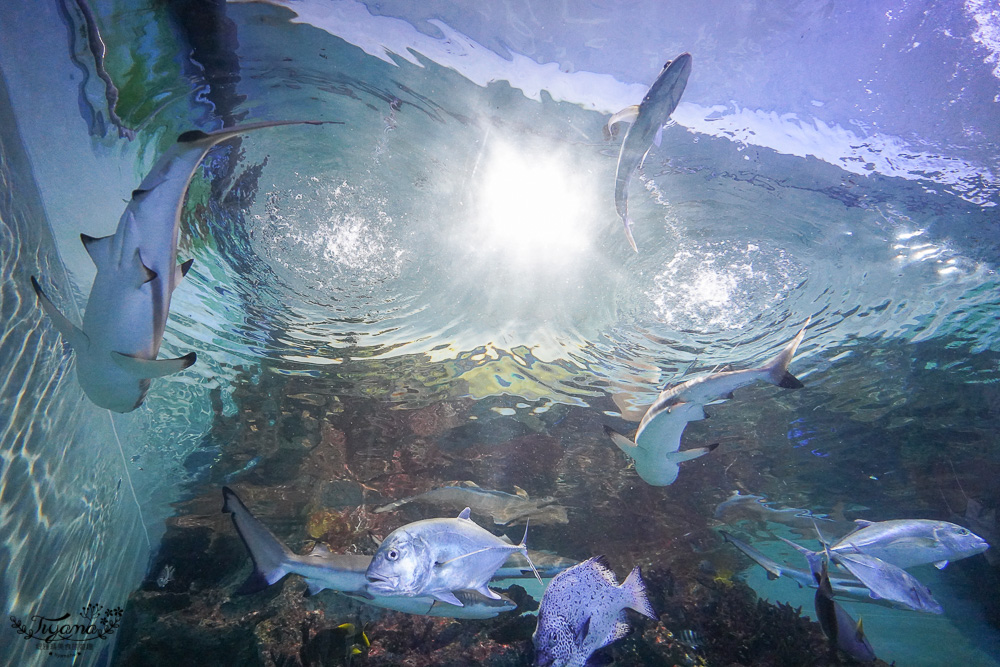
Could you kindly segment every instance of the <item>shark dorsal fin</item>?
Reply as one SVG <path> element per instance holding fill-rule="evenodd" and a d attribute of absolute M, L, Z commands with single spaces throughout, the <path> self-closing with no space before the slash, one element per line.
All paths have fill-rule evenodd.
<path fill-rule="evenodd" d="M 97 238 L 81 233 L 80 235 L 81 241 L 95 265 L 99 269 L 110 264 L 113 251 L 113 235 Z"/>
<path fill-rule="evenodd" d="M 514 484 L 515 495 L 522 498 L 527 499 L 529 498 L 528 493 L 522 488 Z"/>
<path fill-rule="evenodd" d="M 467 507 L 456 517 L 461 519 L 470 520 L 471 522 L 471 508 Z"/>

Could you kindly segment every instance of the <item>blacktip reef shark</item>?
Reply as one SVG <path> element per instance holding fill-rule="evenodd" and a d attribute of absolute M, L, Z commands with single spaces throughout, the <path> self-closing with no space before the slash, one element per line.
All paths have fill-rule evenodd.
<path fill-rule="evenodd" d="M 677 106 L 683 93 L 690 74 L 692 59 L 690 53 L 682 53 L 673 60 L 666 63 L 640 104 L 628 107 L 611 116 L 604 133 L 610 138 L 612 127 L 621 122 L 631 123 L 623 139 L 617 166 L 615 190 L 615 203 L 617 212 L 623 222 L 627 238 L 633 250 L 638 251 L 631 230 L 631 220 L 628 215 L 627 200 L 629 183 L 633 174 L 642 164 L 653 145 L 660 146 L 663 127 Z"/>
<path fill-rule="evenodd" d="M 113 235 L 97 238 L 81 233 L 81 240 L 98 269 L 84 314 L 82 328 L 75 326 L 51 302 L 33 275 L 31 282 L 43 308 L 57 329 L 76 352 L 78 380 L 85 394 L 97 405 L 118 412 L 131 412 L 142 403 L 152 379 L 181 371 L 191 366 L 197 358 L 194 351 L 178 358 L 157 360 L 169 311 L 172 293 L 191 266 L 192 260 L 177 265 L 177 249 L 181 211 L 187 189 L 195 170 L 211 147 L 227 139 L 252 130 L 291 124 L 322 124 L 335 121 L 270 121 L 243 125 L 211 132 L 191 131 L 181 134 L 175 144 L 164 153 L 134 191 Z"/>
<path fill-rule="evenodd" d="M 295 574 L 304 578 L 310 595 L 328 589 L 371 605 L 414 614 L 458 618 L 491 618 L 516 608 L 516 604 L 505 595 L 495 599 L 470 590 L 453 591 L 461 606 L 446 603 L 428 596 L 408 597 L 381 595 L 370 589 L 366 574 L 373 557 L 364 555 L 334 554 L 320 544 L 308 555 L 295 555 L 255 517 L 231 488 L 223 487 L 223 512 L 231 513 L 234 526 L 251 556 L 254 567 L 249 577 L 236 592 L 240 594 L 255 593 L 280 580 L 289 574 Z M 500 568 L 495 575 L 496 579 L 522 578 L 533 575 L 530 570 L 516 565 Z M 575 562 L 563 559 L 549 569 L 542 565 L 541 573 L 550 578 Z"/>
<path fill-rule="evenodd" d="M 680 440 L 687 423 L 705 418 L 704 406 L 715 401 L 733 398 L 734 390 L 762 380 L 784 388 L 802 388 L 802 383 L 786 370 L 802 340 L 810 319 L 807 319 L 801 330 L 774 359 L 761 368 L 715 373 L 669 387 L 662 392 L 640 421 L 634 442 L 608 426 L 604 427 L 605 432 L 620 449 L 634 460 L 636 471 L 643 480 L 654 486 L 667 486 L 675 481 L 679 471 L 679 464 L 701 456 L 715 449 L 717 444 L 680 451 Z"/>
<path fill-rule="evenodd" d="M 445 508 L 456 508 L 470 507 L 476 514 L 489 514 L 496 525 L 508 525 L 525 522 L 530 519 L 533 525 L 564 524 L 568 523 L 567 509 L 555 503 L 555 498 L 549 497 L 531 500 L 525 491 L 515 486 L 515 494 L 482 488 L 470 481 L 452 483 L 415 496 L 404 498 L 375 509 L 376 514 L 393 511 L 406 504 L 415 503 Z"/>

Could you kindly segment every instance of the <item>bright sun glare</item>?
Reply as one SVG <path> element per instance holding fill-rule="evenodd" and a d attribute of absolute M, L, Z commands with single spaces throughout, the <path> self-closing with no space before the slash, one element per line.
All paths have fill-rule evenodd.
<path fill-rule="evenodd" d="M 482 167 L 481 177 L 477 181 L 476 216 L 480 241 L 486 249 L 507 261 L 520 265 L 557 262 L 564 265 L 579 260 L 590 247 L 595 228 L 594 186 L 590 175 L 567 156 L 558 152 L 523 149 L 502 141 L 496 141 L 487 150 Z"/>

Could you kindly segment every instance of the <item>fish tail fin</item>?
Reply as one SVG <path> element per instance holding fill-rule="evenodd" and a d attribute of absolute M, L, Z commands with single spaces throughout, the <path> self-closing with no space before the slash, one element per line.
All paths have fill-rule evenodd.
<path fill-rule="evenodd" d="M 605 434 L 626 454 L 634 457 L 634 452 L 637 446 L 634 442 L 612 428 L 606 425 L 604 427 Z"/>
<path fill-rule="evenodd" d="M 518 546 L 521 554 L 523 555 L 532 571 L 539 583 L 544 585 L 539 573 L 528 554 L 526 543 L 529 521 L 526 519 L 525 531 L 521 542 Z"/>
<path fill-rule="evenodd" d="M 693 448 L 681 451 L 672 452 L 666 455 L 666 459 L 672 463 L 677 464 L 698 458 L 712 451 L 718 447 L 720 443 L 714 443 L 704 447 Z"/>
<path fill-rule="evenodd" d="M 222 512 L 231 513 L 234 525 L 249 553 L 254 565 L 252 573 L 236 592 L 241 595 L 257 592 L 278 581 L 289 573 L 287 566 L 293 555 L 284 544 L 269 531 L 248 509 L 234 491 L 224 486 L 222 490 L 224 501 Z"/>
<path fill-rule="evenodd" d="M 795 389 L 804 387 L 803 383 L 790 373 L 787 368 L 804 336 L 805 331 L 812 318 L 807 318 L 805 323 L 797 334 L 779 354 L 767 365 L 763 369 L 767 374 L 766 380 L 782 388 Z"/>
<path fill-rule="evenodd" d="M 658 618 L 649 601 L 647 595 L 646 588 L 641 576 L 641 571 L 639 566 L 635 566 L 623 583 L 621 587 L 627 598 L 626 605 L 653 620 L 657 620 Z"/>
<path fill-rule="evenodd" d="M 810 570 L 814 577 L 820 577 L 824 562 L 822 553 L 813 551 L 802 546 L 783 537 L 778 536 L 781 540 L 801 553 L 806 559 L 809 565 Z"/>

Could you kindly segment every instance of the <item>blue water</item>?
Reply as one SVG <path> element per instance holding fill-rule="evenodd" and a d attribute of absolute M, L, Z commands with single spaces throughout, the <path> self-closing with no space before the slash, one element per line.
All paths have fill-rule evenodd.
<path fill-rule="evenodd" d="M 375 474 L 403 456 L 412 489 L 425 490 L 466 470 L 431 457 L 535 435 L 560 439 L 561 463 L 527 481 L 518 462 L 494 457 L 482 486 L 554 495 L 571 506 L 570 527 L 588 521 L 588 507 L 569 492 L 599 478 L 621 496 L 643 483 L 601 431 L 602 422 L 627 431 L 666 383 L 727 366 L 749 369 L 776 354 L 810 316 L 812 320 L 792 368 L 807 389 L 748 388 L 685 431 L 684 448 L 722 442 L 713 454 L 683 466 L 677 485 L 656 490 L 651 526 L 669 527 L 663 508 L 676 503 L 711 527 L 714 507 L 736 489 L 789 506 L 873 520 L 910 517 L 963 520 L 968 499 L 996 508 L 1000 362 L 997 208 L 1000 135 L 1000 25 L 990 3 L 802 6 L 567 3 L 535 6 L 312 0 L 225 4 L 219 23 L 183 13 L 180 3 L 91 2 L 106 49 L 106 69 L 120 91 L 117 113 L 136 139 L 119 137 L 75 1 L 0 9 L 0 168 L 4 197 L 0 205 L 0 369 L 0 602 L 13 617 L 67 611 L 91 603 L 124 608 L 130 593 L 158 574 L 161 538 L 197 512 L 184 502 L 217 497 L 222 483 L 310 495 L 321 481 L 282 457 L 329 425 L 349 434 L 344 465 Z M 213 151 L 192 183 L 182 221 L 179 256 L 195 263 L 174 296 L 161 358 L 197 350 L 197 365 L 157 381 L 139 411 L 114 415 L 89 403 L 76 384 L 74 355 L 38 308 L 28 278 L 37 274 L 70 320 L 79 321 L 95 272 L 78 234 L 110 235 L 133 188 L 180 131 L 268 119 L 334 119 L 343 125 L 265 130 Z M 941 617 L 858 607 L 879 657 L 902 664 L 943 664 L 960 650 L 964 664 L 996 664 L 998 628 L 976 587 L 996 586 L 996 569 L 982 563 L 924 573 L 947 612 Z M 639 101 L 665 60 L 684 50 L 695 58 L 685 98 L 629 189 L 639 254 L 625 240 L 612 201 L 618 144 L 601 139 L 609 113 Z M 538 547 L 580 558 L 609 551 L 631 558 L 658 551 L 652 528 L 613 545 L 541 531 Z M 0 645 L 12 665 L 62 661 L 8 629 Z M 272 530 L 302 537 L 309 512 L 304 501 L 295 515 L 272 516 Z M 749 569 L 746 576 L 762 597 L 782 600 L 781 588 Z M 370 487 L 386 499 L 404 494 L 380 481 Z M 416 425 L 437 404 L 434 429 Z M 288 396 L 310 396 L 290 415 Z"/>

